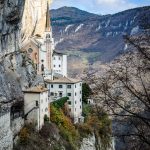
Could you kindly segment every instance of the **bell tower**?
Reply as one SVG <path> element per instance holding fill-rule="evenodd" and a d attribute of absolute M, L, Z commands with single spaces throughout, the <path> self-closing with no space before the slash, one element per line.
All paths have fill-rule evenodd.
<path fill-rule="evenodd" d="M 52 66 L 52 56 L 54 48 L 54 41 L 52 37 L 52 31 L 50 19 L 49 4 L 47 1 L 47 7 L 46 18 L 45 33 L 45 39 L 46 53 L 46 60 L 47 64 L 46 62 L 47 66 L 46 67 L 48 72 L 52 72 L 53 67 Z"/>

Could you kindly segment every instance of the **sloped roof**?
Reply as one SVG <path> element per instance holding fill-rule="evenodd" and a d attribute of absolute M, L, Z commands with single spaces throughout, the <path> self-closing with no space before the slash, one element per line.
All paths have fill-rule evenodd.
<path fill-rule="evenodd" d="M 48 89 L 41 86 L 34 86 L 36 87 L 32 87 L 28 89 L 22 91 L 25 93 L 40 93 L 48 91 Z"/>
<path fill-rule="evenodd" d="M 67 54 L 59 52 L 58 52 L 54 50 L 53 53 L 53 55 L 59 55 L 62 56 Z"/>
<path fill-rule="evenodd" d="M 26 47 L 26 45 L 27 45 L 31 42 L 32 43 L 37 47 L 39 48 L 39 45 L 43 44 L 38 40 L 37 41 L 36 37 L 32 37 L 34 38 L 29 38 L 29 40 L 28 40 L 22 44 L 22 48 Z"/>
<path fill-rule="evenodd" d="M 76 79 L 65 77 L 60 77 L 60 78 L 52 80 L 46 79 L 45 82 L 50 83 L 65 83 L 72 84 L 77 83 L 82 81 L 80 79 Z"/>

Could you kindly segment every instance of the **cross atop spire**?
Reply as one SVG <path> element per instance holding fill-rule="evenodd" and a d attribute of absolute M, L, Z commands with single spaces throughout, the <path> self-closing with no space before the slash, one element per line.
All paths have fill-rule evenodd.
<path fill-rule="evenodd" d="M 50 32 L 51 30 L 50 16 L 49 7 L 49 3 L 47 1 L 47 7 L 46 18 L 46 22 L 45 31 Z"/>

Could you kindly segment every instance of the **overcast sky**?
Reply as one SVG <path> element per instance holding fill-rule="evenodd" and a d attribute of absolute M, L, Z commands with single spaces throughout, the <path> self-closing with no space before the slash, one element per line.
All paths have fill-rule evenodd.
<path fill-rule="evenodd" d="M 143 6 L 150 6 L 150 0 L 53 0 L 53 2 L 51 8 L 54 9 L 64 6 L 71 6 L 76 7 L 80 9 L 85 10 L 89 12 L 100 14 L 111 14 L 122 11 L 128 9 Z"/>

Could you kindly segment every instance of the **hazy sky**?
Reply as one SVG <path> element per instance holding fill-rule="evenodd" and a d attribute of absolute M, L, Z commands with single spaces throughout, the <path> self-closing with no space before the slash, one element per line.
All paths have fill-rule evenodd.
<path fill-rule="evenodd" d="M 51 8 L 55 9 L 64 6 L 71 6 L 76 7 L 80 9 L 95 13 L 100 14 L 111 14 L 122 11 L 128 9 L 143 6 L 150 6 L 150 0 L 53 0 L 53 2 Z"/>

